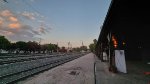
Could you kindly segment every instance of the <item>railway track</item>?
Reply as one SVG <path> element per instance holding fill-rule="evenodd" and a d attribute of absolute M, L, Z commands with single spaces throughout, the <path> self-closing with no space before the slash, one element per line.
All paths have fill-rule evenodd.
<path fill-rule="evenodd" d="M 0 57 L 0 65 L 14 63 L 19 62 L 28 61 L 40 59 L 49 58 L 57 56 L 64 56 L 64 54 L 57 54 L 53 55 L 45 55 L 47 56 L 43 55 L 36 55 L 38 56 L 34 55 L 26 55 L 12 56 L 4 56 Z"/>
<path fill-rule="evenodd" d="M 30 57 L 22 57 L 10 58 L 4 59 L 0 59 L 0 65 L 14 63 L 19 62 L 28 61 L 40 59 L 50 58 L 53 57 L 58 56 L 58 55 L 55 55 L 51 56 L 44 56 Z M 63 56 L 61 55 L 59 55 L 59 56 Z"/>
<path fill-rule="evenodd" d="M 40 59 L 28 61 L 23 62 L 19 62 L 5 65 L 0 65 L 0 84 L 9 84 L 24 78 L 40 72 L 46 70 L 57 66 L 67 62 L 70 61 L 71 61 L 84 55 L 85 54 L 75 54 L 73 55 L 69 55 L 57 57 L 51 58 Z"/>

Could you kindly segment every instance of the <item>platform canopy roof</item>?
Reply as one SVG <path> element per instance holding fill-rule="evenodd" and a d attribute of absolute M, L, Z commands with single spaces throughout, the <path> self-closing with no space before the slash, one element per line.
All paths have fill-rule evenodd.
<path fill-rule="evenodd" d="M 103 25 L 101 29 L 100 35 L 98 41 L 98 43 L 105 41 L 106 38 L 108 33 L 111 32 L 119 36 L 123 39 L 131 43 L 131 42 L 138 43 L 142 43 L 143 45 L 149 43 L 150 43 L 150 4 L 148 0 L 112 0 L 111 4 L 106 17 Z"/>

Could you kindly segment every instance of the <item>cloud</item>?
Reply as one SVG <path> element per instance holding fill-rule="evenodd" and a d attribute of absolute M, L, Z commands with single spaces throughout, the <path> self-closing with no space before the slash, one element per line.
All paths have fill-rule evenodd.
<path fill-rule="evenodd" d="M 18 22 L 18 18 L 9 10 L 3 10 L 1 11 L 0 12 L 0 21 L 7 22 L 7 23 L 10 22 Z"/>
<path fill-rule="evenodd" d="M 22 22 L 23 19 L 24 20 L 28 19 L 27 21 L 29 21 L 34 20 L 35 22 L 35 18 L 39 16 L 37 15 L 39 14 L 27 12 L 19 13 L 18 14 L 21 14 L 21 17 L 16 17 L 19 16 L 15 13 L 14 13 L 9 10 L 0 10 L 0 35 L 4 35 L 5 36 L 12 41 L 20 41 L 39 40 L 39 38 L 38 38 L 41 34 L 45 34 L 47 31 L 46 27 L 44 26 L 42 26 L 39 28 L 38 29 L 34 28 L 28 24 L 23 23 L 26 22 L 26 21 Z M 36 20 L 39 25 L 38 19 Z M 21 18 L 22 20 L 20 20 Z"/>
<path fill-rule="evenodd" d="M 8 31 L 4 31 L 0 30 L 0 34 L 3 34 L 8 36 L 13 35 L 13 33 Z"/>
<path fill-rule="evenodd" d="M 4 21 L 0 20 L 0 25 L 4 24 L 3 23 L 3 22 Z"/>
<path fill-rule="evenodd" d="M 37 35 L 41 35 L 40 34 L 38 31 L 34 30 L 32 30 L 33 33 Z"/>
<path fill-rule="evenodd" d="M 23 15 L 26 19 L 33 20 L 35 19 L 35 14 L 34 13 L 30 13 L 30 12 L 25 11 L 22 13 L 22 17 Z"/>
<path fill-rule="evenodd" d="M 39 30 L 39 32 L 45 34 L 46 32 L 46 30 L 42 27 L 40 27 Z"/>
<path fill-rule="evenodd" d="M 22 26 L 21 25 L 20 23 L 12 23 L 7 26 L 10 28 L 14 28 L 18 29 Z"/>
<path fill-rule="evenodd" d="M 46 25 L 42 23 L 39 28 L 38 30 L 41 34 L 45 34 L 50 31 L 47 30 L 52 28 L 50 28 Z"/>
<path fill-rule="evenodd" d="M 35 40 L 38 38 L 35 36 L 40 35 L 39 32 L 38 32 L 34 30 L 33 29 L 31 26 L 27 25 L 22 25 L 21 24 L 20 29 L 13 28 L 9 28 L 8 26 L 1 27 L 0 30 L 0 34 L 4 35 L 8 38 L 13 41 L 21 41 L 19 40 L 24 41 Z"/>
<path fill-rule="evenodd" d="M 11 17 L 10 15 L 9 20 L 13 22 L 17 22 L 18 20 L 16 17 L 12 16 Z"/>
<path fill-rule="evenodd" d="M 25 41 L 32 40 L 36 40 L 37 38 L 36 36 L 40 35 L 40 32 L 36 30 L 34 30 L 34 28 L 29 25 L 25 24 L 20 21 L 18 17 L 16 17 L 17 15 L 12 13 L 11 11 L 7 10 L 1 10 L 0 13 L 0 34 L 5 36 L 9 39 L 13 41 L 21 41 L 19 40 Z M 27 15 L 29 16 L 33 15 L 32 13 L 31 15 Z M 30 17 L 32 20 L 33 18 L 32 16 L 32 18 Z"/>
<path fill-rule="evenodd" d="M 6 32 L 7 35 L 11 36 L 15 33 L 10 32 Z"/>
<path fill-rule="evenodd" d="M 0 15 L 6 17 L 14 15 L 8 10 L 3 10 L 0 14 Z"/>
<path fill-rule="evenodd" d="M 0 27 L 4 22 L 4 21 L 2 17 L 0 15 Z"/>

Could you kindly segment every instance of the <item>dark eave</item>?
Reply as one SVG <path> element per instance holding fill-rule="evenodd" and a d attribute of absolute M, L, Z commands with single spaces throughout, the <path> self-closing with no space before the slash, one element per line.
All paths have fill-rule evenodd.
<path fill-rule="evenodd" d="M 149 32 L 150 26 L 150 14 L 149 9 L 150 11 L 150 6 L 148 0 L 141 0 L 143 1 L 137 0 L 112 0 L 111 4 L 105 19 L 99 36 L 97 46 L 102 42 L 106 40 L 107 36 L 107 35 L 110 31 L 114 34 L 119 35 L 117 36 L 122 36 L 121 39 L 123 38 L 124 39 L 133 45 L 133 44 L 137 45 L 139 42 L 144 45 L 150 43 L 150 30 Z"/>

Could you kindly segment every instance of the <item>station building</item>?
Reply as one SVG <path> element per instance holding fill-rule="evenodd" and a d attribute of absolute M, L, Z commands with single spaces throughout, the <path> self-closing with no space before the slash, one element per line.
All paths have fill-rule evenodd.
<path fill-rule="evenodd" d="M 114 51 L 117 50 L 124 50 L 125 52 L 125 60 L 128 61 L 128 60 L 133 61 L 137 61 L 150 62 L 150 5 L 148 1 L 149 0 L 112 0 L 107 14 L 104 22 L 101 28 L 101 30 L 96 47 L 96 53 L 99 58 L 103 61 L 108 61 L 110 65 L 111 66 L 115 66 L 114 60 L 115 56 Z M 104 52 L 106 52 L 107 56 L 107 59 L 103 59 L 105 58 L 103 55 Z"/>

